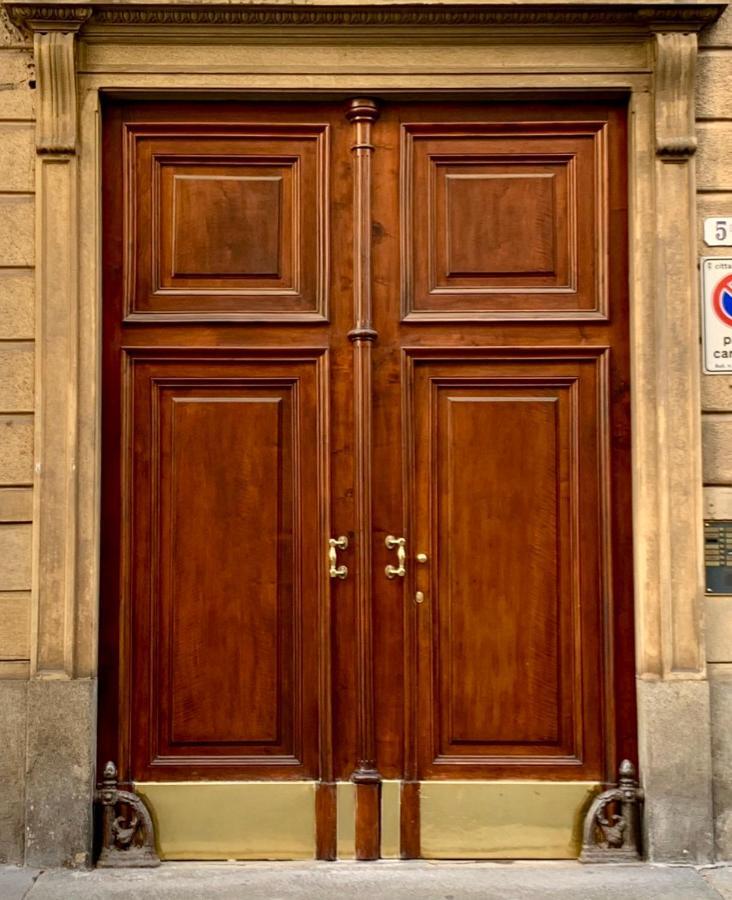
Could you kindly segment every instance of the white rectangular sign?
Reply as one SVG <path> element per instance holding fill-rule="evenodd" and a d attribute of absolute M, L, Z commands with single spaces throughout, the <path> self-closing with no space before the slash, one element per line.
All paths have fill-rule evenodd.
<path fill-rule="evenodd" d="M 732 258 L 708 257 L 701 259 L 702 293 L 702 334 L 704 370 L 708 374 L 728 372 L 732 372 Z"/>
<path fill-rule="evenodd" d="M 732 246 L 732 217 L 718 216 L 716 217 L 706 217 L 704 220 L 704 240 L 707 246 Z"/>

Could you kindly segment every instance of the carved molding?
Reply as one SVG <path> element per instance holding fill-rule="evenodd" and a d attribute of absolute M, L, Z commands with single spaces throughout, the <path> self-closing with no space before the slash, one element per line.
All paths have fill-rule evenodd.
<path fill-rule="evenodd" d="M 670 32 L 655 34 L 656 59 L 655 72 L 655 114 L 656 152 L 660 157 L 675 160 L 687 158 L 694 154 L 697 147 L 694 112 L 694 85 L 697 48 L 697 36 L 693 33 Z"/>
<path fill-rule="evenodd" d="M 181 6 L 171 2 L 168 6 L 153 7 L 139 6 L 129 3 L 90 8 L 47 4 L 39 5 L 7 3 L 13 22 L 37 29 L 42 22 L 69 21 L 84 11 L 95 25 L 186 25 L 341 26 L 453 26 L 550 25 L 571 26 L 594 25 L 634 25 L 648 28 L 668 26 L 698 29 L 718 18 L 725 7 L 723 3 L 687 4 L 622 3 L 616 6 L 610 2 L 605 7 L 587 6 L 579 2 L 570 6 L 493 4 L 489 6 L 453 7 L 447 5 L 414 7 L 370 7 L 366 4 L 346 7 L 284 6 Z"/>
<path fill-rule="evenodd" d="M 20 30 L 10 19 L 7 10 L 0 6 L 0 46 L 6 47 L 9 46 L 24 46 L 29 43 L 27 34 Z"/>
<path fill-rule="evenodd" d="M 637 783 L 635 766 L 627 759 L 620 764 L 618 784 L 596 796 L 586 815 L 583 830 L 583 840 L 580 863 L 620 863 L 640 860 L 640 812 L 643 792 Z"/>
<path fill-rule="evenodd" d="M 77 137 L 77 102 L 75 56 L 75 44 L 77 26 L 75 30 L 34 31 L 34 52 L 39 99 L 36 124 L 36 150 L 43 153 L 75 153 Z"/>
<path fill-rule="evenodd" d="M 161 864 L 155 849 L 155 834 L 152 818 L 143 800 L 133 792 L 119 789 L 117 768 L 111 760 L 104 768 L 103 781 L 96 793 L 96 800 L 102 807 L 101 846 L 97 866 L 111 868 L 156 867 Z"/>

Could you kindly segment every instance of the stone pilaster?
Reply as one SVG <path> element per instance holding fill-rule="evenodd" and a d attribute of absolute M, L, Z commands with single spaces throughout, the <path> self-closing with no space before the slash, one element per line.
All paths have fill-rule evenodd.
<path fill-rule="evenodd" d="M 26 863 L 36 866 L 84 866 L 90 864 L 92 836 L 91 812 L 94 783 L 95 711 L 95 680 L 77 662 L 76 619 L 77 615 L 78 407 L 79 304 L 78 289 L 78 108 L 76 62 L 76 35 L 91 10 L 71 6 L 61 15 L 30 17 L 23 21 L 32 32 L 38 95 L 36 129 L 36 421 L 34 463 L 34 530 L 32 594 L 31 681 L 29 685 L 26 804 Z"/>
<path fill-rule="evenodd" d="M 696 267 L 694 154 L 696 149 L 693 103 L 697 34 L 671 32 L 655 34 L 654 117 L 656 159 L 653 168 L 656 200 L 654 270 L 655 295 L 647 298 L 653 309 L 647 334 L 634 336 L 636 378 L 648 379 L 644 388 L 655 393 L 657 408 L 655 427 L 655 455 L 642 470 L 654 481 L 651 491 L 639 472 L 636 491 L 645 491 L 645 513 L 655 519 L 655 532 L 637 543 L 636 574 L 637 588 L 640 761 L 646 793 L 646 850 L 651 860 L 702 863 L 713 859 L 709 691 L 706 678 L 703 627 L 703 566 L 697 286 Z M 650 422 L 637 422 L 639 429 L 651 428 Z M 644 444 L 653 453 L 651 441 Z"/>

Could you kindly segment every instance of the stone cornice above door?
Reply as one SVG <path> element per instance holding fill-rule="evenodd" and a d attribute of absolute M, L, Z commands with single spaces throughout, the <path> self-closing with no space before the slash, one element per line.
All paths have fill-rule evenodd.
<path fill-rule="evenodd" d="M 124 2 L 96 2 L 78 3 L 60 0 L 54 3 L 9 2 L 5 4 L 13 23 L 31 30 L 72 30 L 86 24 L 94 26 L 239 26 L 391 29 L 396 28 L 540 28 L 558 26 L 579 30 L 598 27 L 632 28 L 641 31 L 673 30 L 696 31 L 717 19 L 727 3 L 692 0 L 685 2 L 662 2 L 656 0 L 616 3 L 611 0 L 567 0 L 549 3 L 537 0 L 515 4 L 485 0 L 476 3 L 457 0 L 447 3 L 424 0 L 420 2 L 389 2 L 378 0 L 357 4 L 340 0 L 312 0 L 299 4 L 276 0 L 264 3 L 238 2 L 223 3 L 210 0 L 183 3 L 128 0 Z"/>

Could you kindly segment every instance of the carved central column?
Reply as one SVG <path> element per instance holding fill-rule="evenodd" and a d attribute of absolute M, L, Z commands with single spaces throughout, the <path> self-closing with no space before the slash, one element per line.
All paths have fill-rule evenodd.
<path fill-rule="evenodd" d="M 355 513 L 355 591 L 357 636 L 358 736 L 358 765 L 351 778 L 357 786 L 356 805 L 356 855 L 358 859 L 377 859 L 380 852 L 379 825 L 380 777 L 376 767 L 376 748 L 374 714 L 372 559 L 372 373 L 371 344 L 378 336 L 372 325 L 371 270 L 371 159 L 374 147 L 371 142 L 371 128 L 378 116 L 376 105 L 370 100 L 356 99 L 351 102 L 346 118 L 354 125 L 353 215 L 354 222 L 354 328 L 348 333 L 354 349 L 354 487 Z"/>

